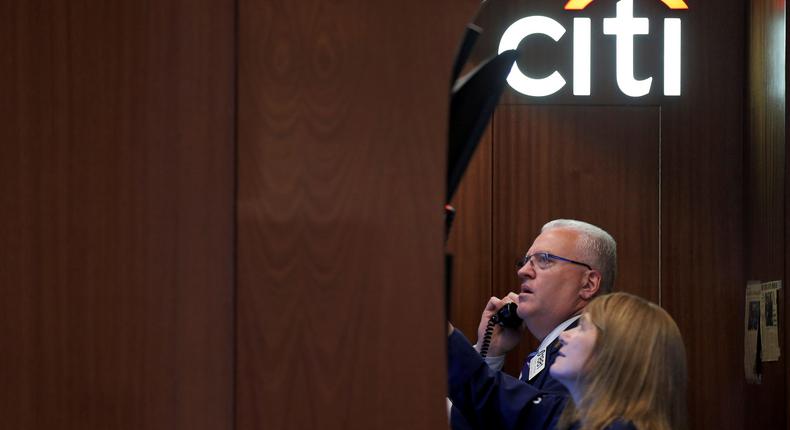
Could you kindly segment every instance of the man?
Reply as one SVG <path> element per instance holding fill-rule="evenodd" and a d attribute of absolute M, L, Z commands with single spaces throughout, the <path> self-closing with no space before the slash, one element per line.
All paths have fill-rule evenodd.
<path fill-rule="evenodd" d="M 565 388 L 549 374 L 548 370 L 556 357 L 559 349 L 558 337 L 561 332 L 575 326 L 583 308 L 596 296 L 612 291 L 616 272 L 616 243 L 608 233 L 598 227 L 580 221 L 560 219 L 546 223 L 520 263 L 517 274 L 521 282 L 519 294 L 511 293 L 504 299 L 492 297 L 484 309 L 478 331 L 478 338 L 483 339 L 489 319 L 507 302 L 517 303 L 517 314 L 525 321 L 520 329 L 495 327 L 488 350 L 486 361 L 492 369 L 482 373 L 473 369 L 478 358 L 463 353 L 470 348 L 463 335 L 448 324 L 448 345 L 450 397 L 454 405 L 451 417 L 452 428 L 509 428 L 518 422 L 518 414 L 528 403 L 535 401 L 534 388 L 553 395 L 568 396 Z M 516 347 L 521 338 L 525 326 L 541 343 L 537 351 L 530 355 L 518 380 L 500 371 L 505 354 Z M 475 346 L 478 351 L 482 348 L 482 339 Z"/>

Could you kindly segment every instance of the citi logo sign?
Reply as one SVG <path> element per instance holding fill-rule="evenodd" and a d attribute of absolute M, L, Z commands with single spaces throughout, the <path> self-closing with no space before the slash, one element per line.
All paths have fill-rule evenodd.
<path fill-rule="evenodd" d="M 653 76 L 640 79 L 635 77 L 634 53 L 637 36 L 650 36 L 650 19 L 646 17 L 634 17 L 633 0 L 618 0 L 615 16 L 603 18 L 602 29 L 604 35 L 614 37 L 616 53 L 616 82 L 620 91 L 629 97 L 638 98 L 649 94 L 653 83 Z M 572 92 L 574 96 L 590 96 L 592 91 L 591 78 L 592 49 L 591 44 L 591 18 L 575 17 L 572 24 L 573 38 Z M 681 18 L 663 18 L 663 96 L 681 96 Z M 519 19 L 506 29 L 499 43 L 499 52 L 517 48 L 522 41 L 536 35 L 548 36 L 556 43 L 566 34 L 566 28 L 556 20 L 546 16 L 535 15 Z M 506 81 L 514 90 L 531 97 L 545 97 L 556 93 L 566 86 L 566 78 L 556 69 L 546 77 L 531 77 L 528 70 L 522 70 L 515 63 Z M 582 11 L 594 0 L 569 0 L 563 9 L 570 11 Z M 688 9 L 687 4 L 682 0 L 659 0 L 669 9 Z"/>

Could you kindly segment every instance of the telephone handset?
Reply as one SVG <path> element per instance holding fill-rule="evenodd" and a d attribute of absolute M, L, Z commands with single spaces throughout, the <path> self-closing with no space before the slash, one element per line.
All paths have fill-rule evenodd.
<path fill-rule="evenodd" d="M 501 307 L 491 318 L 488 322 L 481 347 L 480 353 L 482 357 L 486 357 L 495 325 L 498 324 L 505 328 L 518 328 L 522 323 L 522 319 L 517 314 L 517 303 L 510 302 Z"/>
<path fill-rule="evenodd" d="M 517 311 L 517 304 L 512 302 L 508 303 L 498 310 L 496 314 L 492 316 L 492 320 L 496 323 L 506 328 L 518 328 L 522 323 L 522 319 L 518 316 Z"/>

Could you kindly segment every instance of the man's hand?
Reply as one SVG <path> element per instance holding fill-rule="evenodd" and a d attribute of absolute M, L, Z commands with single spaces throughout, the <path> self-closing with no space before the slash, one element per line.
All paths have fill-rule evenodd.
<path fill-rule="evenodd" d="M 520 341 L 524 330 L 524 325 L 516 329 L 504 328 L 497 324 L 494 329 L 487 355 L 492 357 L 503 355 L 515 348 Z M 481 346 L 487 325 L 490 319 L 501 307 L 510 302 L 518 303 L 518 295 L 512 292 L 504 298 L 491 297 L 482 314 L 480 323 L 478 329 L 478 346 Z"/>

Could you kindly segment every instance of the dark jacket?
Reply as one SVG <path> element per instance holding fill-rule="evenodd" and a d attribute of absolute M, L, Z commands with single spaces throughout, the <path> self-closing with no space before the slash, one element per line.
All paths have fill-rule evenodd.
<path fill-rule="evenodd" d="M 448 339 L 448 371 L 449 397 L 452 401 L 454 410 L 451 419 L 454 429 L 464 428 L 479 429 L 553 429 L 568 397 L 567 390 L 549 375 L 549 368 L 556 357 L 559 348 L 556 342 L 547 348 L 547 365 L 530 383 L 511 376 L 503 372 L 490 369 L 478 352 L 474 349 L 460 331 L 456 330 Z M 521 378 L 528 378 L 528 368 L 526 364 Z"/>
<path fill-rule="evenodd" d="M 473 429 L 554 429 L 569 396 L 567 390 L 549 374 L 549 368 L 556 358 L 560 342 L 555 342 L 547 348 L 547 363 L 544 369 L 530 382 L 525 381 L 529 372 L 526 363 L 520 380 L 499 371 L 492 370 L 457 329 L 448 339 L 448 356 L 449 396 L 454 405 L 454 413 L 463 418 L 460 425 Z M 617 420 L 603 430 L 638 430 L 630 421 Z M 578 430 L 581 424 L 571 426 L 571 430 Z M 453 421 L 453 429 L 457 428 L 457 423 Z"/>

